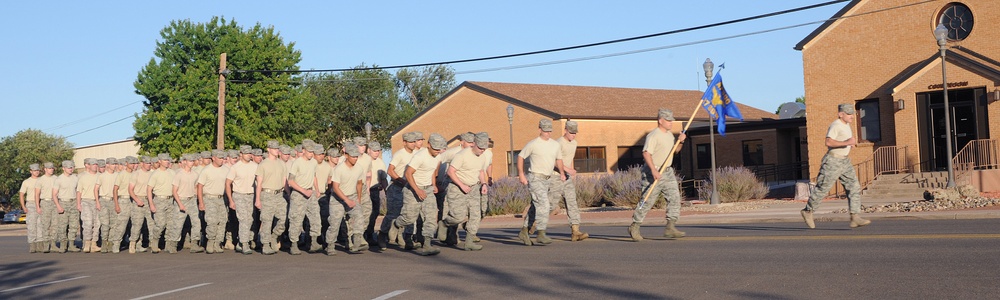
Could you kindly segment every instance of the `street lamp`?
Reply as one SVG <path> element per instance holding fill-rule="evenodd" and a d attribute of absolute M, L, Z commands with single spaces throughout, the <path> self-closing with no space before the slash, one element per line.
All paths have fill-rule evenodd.
<path fill-rule="evenodd" d="M 952 162 L 953 158 L 952 145 L 952 136 L 950 115 L 951 114 L 948 95 L 948 91 L 946 67 L 946 60 L 945 60 L 947 45 L 948 30 L 943 23 L 940 23 L 933 32 L 939 45 L 942 71 L 942 83 L 944 98 L 944 107 L 945 127 L 946 144 L 948 180 L 947 187 L 951 188 L 955 187 L 955 182 L 953 166 Z"/>
<path fill-rule="evenodd" d="M 364 124 L 364 129 L 366 133 L 366 139 L 369 140 L 371 139 L 372 124 L 370 122 L 366 122 L 365 126 Z"/>
<path fill-rule="evenodd" d="M 710 145 L 711 167 L 711 171 L 712 191 L 710 199 L 710 204 L 719 204 L 720 202 L 718 195 L 716 176 L 716 161 L 714 137 L 715 130 L 713 125 L 716 121 L 709 116 L 710 120 Z M 712 75 L 714 68 L 714 63 L 709 59 L 705 59 L 707 60 L 703 63 L 703 67 L 707 85 L 707 89 L 711 89 Z M 717 115 L 720 112 L 716 112 Z"/>
<path fill-rule="evenodd" d="M 514 111 L 514 107 L 510 103 L 506 109 L 508 119 L 509 123 L 509 130 L 510 150 L 508 156 L 508 176 L 514 176 L 515 172 L 514 167 L 515 166 L 514 161 L 514 157 L 513 152 L 514 148 L 513 139 L 513 132 L 512 128 Z"/>

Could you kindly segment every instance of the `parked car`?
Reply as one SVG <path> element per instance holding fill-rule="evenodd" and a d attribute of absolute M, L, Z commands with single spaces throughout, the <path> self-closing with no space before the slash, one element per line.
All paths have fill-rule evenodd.
<path fill-rule="evenodd" d="M 21 210 L 14 210 L 10 212 L 5 214 L 3 219 L 3 223 L 24 223 L 26 220 L 26 214 Z"/>

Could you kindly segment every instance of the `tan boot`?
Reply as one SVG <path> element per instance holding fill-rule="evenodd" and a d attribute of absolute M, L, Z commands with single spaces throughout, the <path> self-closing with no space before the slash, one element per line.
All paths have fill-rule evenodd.
<path fill-rule="evenodd" d="M 48 242 L 43 242 L 42 247 L 43 247 L 42 250 L 43 253 L 49 253 L 53 250 L 51 249 L 55 249 L 54 242 L 55 241 L 46 241 Z"/>
<path fill-rule="evenodd" d="M 166 252 L 170 254 L 174 254 L 177 253 L 177 242 L 171 241 L 167 241 L 165 244 L 165 248 Z"/>
<path fill-rule="evenodd" d="M 230 250 L 234 250 L 235 248 L 235 246 L 232 241 L 232 234 L 231 232 L 227 232 L 226 235 L 226 240 L 224 245 L 224 249 Z"/>
<path fill-rule="evenodd" d="M 116 254 L 120 252 L 120 241 L 117 241 L 112 243 L 112 248 L 110 249 L 111 253 L 115 253 Z"/>
<path fill-rule="evenodd" d="M 681 238 L 686 236 L 686 234 L 676 229 L 675 226 L 676 221 L 670 220 L 668 220 L 667 223 L 664 233 L 664 237 L 677 239 L 675 238 Z"/>
<path fill-rule="evenodd" d="M 855 228 L 865 226 L 870 224 L 872 222 L 869 220 L 861 218 L 858 214 L 851 213 L 853 214 L 850 214 L 851 218 L 850 225 L 851 228 Z"/>
<path fill-rule="evenodd" d="M 91 252 L 95 253 L 100 252 L 105 252 L 107 251 L 102 251 L 102 248 L 97 245 L 97 241 L 91 241 Z"/>
<path fill-rule="evenodd" d="M 464 246 L 464 249 L 468 251 L 477 251 L 482 250 L 483 246 L 481 245 L 475 244 L 475 242 L 474 235 L 467 235 Z"/>
<path fill-rule="evenodd" d="M 628 231 L 630 236 L 634 242 L 638 242 L 643 240 L 643 238 L 640 233 L 640 224 L 634 222 L 629 226 Z"/>
<path fill-rule="evenodd" d="M 81 249 L 76 246 L 75 242 L 75 238 L 68 240 L 68 251 L 73 252 L 81 252 Z"/>
<path fill-rule="evenodd" d="M 536 238 L 539 244 L 543 245 L 547 245 L 552 243 L 553 241 L 551 238 L 547 237 L 546 230 L 537 230 L 537 238 Z"/>
<path fill-rule="evenodd" d="M 60 253 L 64 253 L 67 251 L 67 247 L 69 242 L 66 240 L 62 240 L 59 247 L 57 248 L 56 252 Z"/>
<path fill-rule="evenodd" d="M 581 241 L 588 238 L 589 236 L 590 235 L 585 232 L 583 232 L 579 230 L 579 224 L 574 224 L 576 225 L 571 225 L 572 232 L 571 237 L 571 241 Z"/>
<path fill-rule="evenodd" d="M 161 250 L 159 247 L 159 239 L 150 239 L 149 247 L 151 251 L 151 253 L 155 254 L 160 252 Z"/>
<path fill-rule="evenodd" d="M 38 244 L 40 243 L 36 242 L 31 242 L 33 243 L 29 243 L 29 253 L 35 253 L 37 252 Z"/>
<path fill-rule="evenodd" d="M 813 217 L 813 212 L 808 210 L 803 209 L 800 213 L 808 228 L 813 229 L 815 228 L 815 223 Z"/>
<path fill-rule="evenodd" d="M 128 253 L 131 254 L 135 254 L 136 252 L 136 242 L 134 241 L 130 241 L 129 244 Z"/>
<path fill-rule="evenodd" d="M 91 241 L 86 241 L 85 239 L 84 243 L 84 247 L 82 251 L 84 253 L 90 253 L 91 251 Z"/>
<path fill-rule="evenodd" d="M 528 229 L 527 227 L 522 227 L 522 228 L 518 235 L 518 239 L 525 245 L 527 246 L 531 246 L 532 242 L 529 236 Z"/>

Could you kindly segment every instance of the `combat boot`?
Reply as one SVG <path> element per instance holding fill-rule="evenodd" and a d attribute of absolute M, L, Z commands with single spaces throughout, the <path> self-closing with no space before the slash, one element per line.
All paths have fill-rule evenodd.
<path fill-rule="evenodd" d="M 98 246 L 98 242 L 95 240 L 96 241 L 91 241 L 91 252 L 96 253 L 98 252 L 105 253 L 107 252 L 102 250 L 102 248 Z"/>
<path fill-rule="evenodd" d="M 429 236 L 424 239 L 428 242 L 426 242 L 417 250 L 417 254 L 421 255 L 422 256 L 428 256 L 435 255 L 440 253 L 440 249 L 431 245 L 431 243 L 429 242 L 432 237 Z"/>
<path fill-rule="evenodd" d="M 111 249 L 110 249 L 109 245 L 107 245 L 105 241 L 102 240 L 102 244 L 100 248 L 99 246 L 98 248 L 96 240 L 94 243 L 93 248 L 96 248 L 96 250 L 91 249 L 96 252 L 98 251 L 101 253 L 109 253 Z"/>
<path fill-rule="evenodd" d="M 36 253 L 39 243 L 37 242 L 31 242 L 33 243 L 29 243 L 29 253 Z"/>
<path fill-rule="evenodd" d="M 67 251 L 68 241 L 64 240 L 62 240 L 58 248 L 56 248 L 56 252 L 60 253 L 64 253 Z"/>
<path fill-rule="evenodd" d="M 73 252 L 81 252 L 81 249 L 76 246 L 75 239 L 72 239 L 68 240 L 68 251 Z"/>
<path fill-rule="evenodd" d="M 527 227 L 522 227 L 522 228 L 518 235 L 518 239 L 525 245 L 527 246 L 531 246 L 532 242 L 529 236 Z"/>
<path fill-rule="evenodd" d="M 45 242 L 42 242 L 42 253 L 49 253 L 53 250 L 50 249 L 54 249 L 54 241 L 49 241 Z"/>
<path fill-rule="evenodd" d="M 328 256 L 336 256 L 335 245 L 335 243 L 329 243 L 326 248 L 325 250 L 325 254 Z"/>
<path fill-rule="evenodd" d="M 585 232 L 580 231 L 579 229 L 579 225 L 577 224 L 575 225 L 571 225 L 572 234 L 571 235 L 571 241 L 581 241 L 588 238 L 589 234 Z"/>
<path fill-rule="evenodd" d="M 205 248 L 205 253 L 210 254 L 214 254 L 215 252 L 215 241 L 210 239 L 210 240 L 207 241 Z"/>
<path fill-rule="evenodd" d="M 129 244 L 128 253 L 131 254 L 135 254 L 136 252 L 136 242 L 134 241 L 130 241 Z"/>
<path fill-rule="evenodd" d="M 90 253 L 91 251 L 91 241 L 86 241 L 85 239 L 84 243 L 84 247 L 82 251 L 84 253 Z"/>
<path fill-rule="evenodd" d="M 815 223 L 813 217 L 813 212 L 808 210 L 803 209 L 800 213 L 808 228 L 813 229 L 815 228 Z"/>
<path fill-rule="evenodd" d="M 276 253 L 277 251 L 273 248 L 273 244 L 269 242 L 262 242 L 262 254 L 267 255 L 271 255 Z"/>
<path fill-rule="evenodd" d="M 866 219 L 861 218 L 858 214 L 853 213 L 849 215 L 851 216 L 850 226 L 851 228 L 855 228 L 864 226 L 868 225 L 872 222 L 871 221 Z"/>
<path fill-rule="evenodd" d="M 170 254 L 174 254 L 177 253 L 177 242 L 171 241 L 167 241 L 165 244 L 166 252 Z"/>
<path fill-rule="evenodd" d="M 153 254 L 159 253 L 161 249 L 159 247 L 159 239 L 150 239 L 149 246 L 150 249 Z"/>
<path fill-rule="evenodd" d="M 467 235 L 466 238 L 465 242 L 464 249 L 468 251 L 477 251 L 482 250 L 483 246 L 481 245 L 475 244 L 475 240 L 474 239 L 475 235 Z"/>
<path fill-rule="evenodd" d="M 546 230 L 537 230 L 537 234 L 536 238 L 539 244 L 543 245 L 547 245 L 552 243 L 553 240 L 546 235 Z"/>
<path fill-rule="evenodd" d="M 225 242 L 224 249 L 230 250 L 234 250 L 236 248 L 235 247 L 232 241 L 232 234 L 231 232 L 227 232 L 225 235 L 226 239 Z"/>
<path fill-rule="evenodd" d="M 437 233 L 436 237 L 439 241 L 444 242 L 448 239 L 448 233 L 449 227 L 442 221 L 438 221 L 437 228 Z"/>
<path fill-rule="evenodd" d="M 377 243 L 381 251 L 383 251 L 387 250 L 388 242 L 388 237 L 389 237 L 388 233 L 383 232 L 379 232 L 377 235 Z"/>
<path fill-rule="evenodd" d="M 242 243 L 234 245 L 234 251 L 239 253 L 243 251 L 243 244 L 245 243 Z"/>
<path fill-rule="evenodd" d="M 192 242 L 191 235 L 188 235 L 185 240 L 185 243 L 183 244 L 183 248 L 187 249 L 192 247 Z M 190 253 L 194 253 L 196 252 L 192 252 Z"/>
<path fill-rule="evenodd" d="M 310 246 L 309 251 L 311 253 L 317 253 L 323 250 L 323 249 L 322 245 L 318 242 L 318 237 L 312 237 Z"/>
<path fill-rule="evenodd" d="M 241 253 L 245 255 L 250 255 L 254 252 L 253 251 L 251 247 L 249 247 L 249 244 L 245 242 L 241 243 L 242 249 Z"/>
<path fill-rule="evenodd" d="M 444 241 L 445 244 L 449 246 L 453 246 L 457 245 L 459 241 L 458 239 L 457 226 L 448 226 L 447 229 L 446 233 L 447 237 Z"/>
<path fill-rule="evenodd" d="M 292 241 L 290 246 L 289 253 L 292 255 L 301 255 L 302 253 L 300 249 L 299 248 L 299 244 L 296 242 L 298 241 Z"/>
<path fill-rule="evenodd" d="M 205 251 L 205 247 L 204 249 L 201 245 L 200 247 L 200 240 L 194 240 L 190 245 L 190 253 L 200 253 Z"/>
<path fill-rule="evenodd" d="M 350 248 L 349 246 L 349 251 L 352 253 L 358 254 L 363 253 L 363 248 L 362 244 L 363 240 L 363 234 L 354 234 L 351 238 L 352 240 L 352 244 Z"/>
<path fill-rule="evenodd" d="M 667 223 L 664 233 L 664 237 L 676 239 L 685 237 L 686 234 L 676 229 L 675 226 L 676 221 L 672 220 L 668 220 Z"/>
<path fill-rule="evenodd" d="M 113 242 L 112 245 L 111 252 L 116 254 L 119 253 L 120 253 L 120 241 L 115 241 L 117 242 Z"/>
<path fill-rule="evenodd" d="M 643 238 L 640 233 L 640 223 L 633 222 L 628 228 L 628 232 L 630 236 L 634 242 L 638 242 L 643 240 Z"/>

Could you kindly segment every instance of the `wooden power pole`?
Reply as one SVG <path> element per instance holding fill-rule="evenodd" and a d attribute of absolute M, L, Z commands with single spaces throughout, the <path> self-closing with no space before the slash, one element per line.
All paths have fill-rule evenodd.
<path fill-rule="evenodd" d="M 227 54 L 223 52 L 220 56 L 219 79 L 217 122 L 217 149 L 222 150 L 224 149 L 224 141 L 225 109 L 225 104 L 226 82 L 225 76 L 228 72 L 226 66 Z"/>

